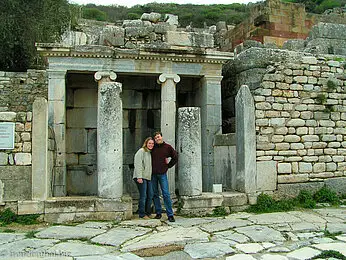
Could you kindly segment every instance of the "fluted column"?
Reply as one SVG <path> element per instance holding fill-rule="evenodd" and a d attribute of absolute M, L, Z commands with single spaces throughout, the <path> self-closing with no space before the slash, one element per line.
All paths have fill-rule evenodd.
<path fill-rule="evenodd" d="M 175 149 L 175 142 L 176 120 L 176 83 L 180 82 L 180 77 L 176 74 L 170 74 L 164 73 L 159 76 L 158 83 L 162 85 L 161 92 L 161 132 L 163 133 L 163 137 L 164 141 L 171 145 Z M 171 193 L 174 193 L 175 189 L 175 167 L 173 167 L 167 172 L 169 183 L 169 188 Z"/>
<path fill-rule="evenodd" d="M 123 194 L 123 175 L 122 171 L 123 157 L 122 126 L 122 99 L 121 101 L 122 84 L 118 82 L 115 82 L 117 75 L 111 71 L 101 71 L 95 73 L 94 77 L 98 84 L 98 105 L 97 128 L 97 161 L 98 183 L 98 195 L 103 198 L 120 198 Z"/>

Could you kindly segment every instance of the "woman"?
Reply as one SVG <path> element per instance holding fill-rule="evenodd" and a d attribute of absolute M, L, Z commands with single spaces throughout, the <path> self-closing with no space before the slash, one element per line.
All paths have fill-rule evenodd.
<path fill-rule="evenodd" d="M 139 217 L 144 219 L 148 219 L 151 214 L 151 207 L 153 196 L 152 186 L 151 181 L 152 168 L 151 155 L 151 151 L 154 146 L 154 142 L 153 138 L 149 137 L 145 139 L 145 140 L 142 146 L 136 153 L 134 159 L 134 171 L 133 178 L 138 188 L 140 196 L 139 198 L 138 209 Z"/>

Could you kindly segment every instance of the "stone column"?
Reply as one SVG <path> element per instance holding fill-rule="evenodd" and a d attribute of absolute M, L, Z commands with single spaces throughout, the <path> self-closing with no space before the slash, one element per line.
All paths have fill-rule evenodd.
<path fill-rule="evenodd" d="M 247 85 L 242 85 L 239 90 L 236 97 L 236 170 L 236 178 L 237 182 L 236 187 L 237 191 L 248 193 L 252 193 L 256 192 L 256 142 L 255 119 L 255 112 L 254 99 Z"/>
<path fill-rule="evenodd" d="M 175 142 L 176 120 L 176 83 L 180 82 L 180 77 L 176 74 L 168 74 L 164 73 L 159 76 L 158 83 L 162 85 L 161 94 L 161 130 L 163 134 L 163 139 L 175 149 Z M 175 190 L 175 167 L 173 167 L 168 170 L 167 176 L 169 181 L 169 189 L 172 194 Z"/>
<path fill-rule="evenodd" d="M 32 136 L 32 200 L 45 200 L 52 195 L 50 187 L 51 179 L 50 173 L 48 173 L 48 106 L 46 98 L 37 98 L 33 104 L 33 113 Z"/>
<path fill-rule="evenodd" d="M 202 154 L 203 176 L 203 191 L 210 192 L 212 191 L 213 184 L 215 183 L 214 168 L 214 149 L 213 145 L 214 139 L 216 134 L 221 134 L 222 130 L 221 100 L 221 84 L 222 76 L 205 76 L 201 81 L 201 86 L 199 92 L 199 99 L 201 110 L 201 114 L 202 146 Z"/>
<path fill-rule="evenodd" d="M 56 159 L 54 167 L 53 192 L 53 196 L 66 196 L 66 147 L 65 143 L 66 131 L 66 107 L 65 103 L 66 95 L 66 70 L 56 71 L 58 70 L 47 70 L 48 74 L 48 123 L 52 128 L 54 132 L 54 136 L 56 144 Z"/>
<path fill-rule="evenodd" d="M 97 163 L 98 185 L 98 195 L 103 198 L 107 198 L 112 199 L 117 198 L 121 198 L 123 194 L 123 157 L 122 110 L 122 102 L 121 98 L 122 86 L 120 82 L 115 82 L 117 75 L 113 72 L 100 71 L 102 72 L 96 72 L 94 76 L 96 81 L 98 82 L 98 104 L 97 127 Z"/>
<path fill-rule="evenodd" d="M 178 132 L 177 149 L 179 153 L 178 175 L 179 177 L 179 194 L 183 196 L 197 196 L 202 194 L 202 162 L 201 139 L 200 107 L 185 107 L 178 109 Z"/>

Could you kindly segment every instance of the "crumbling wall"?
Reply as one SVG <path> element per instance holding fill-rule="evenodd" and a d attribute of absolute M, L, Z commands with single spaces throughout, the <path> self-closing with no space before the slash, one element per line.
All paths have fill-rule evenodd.
<path fill-rule="evenodd" d="M 0 123 L 14 123 L 15 127 L 14 136 L 14 149 L 0 149 L 0 202 L 5 201 L 24 200 L 31 199 L 31 185 L 32 145 L 32 106 L 36 97 L 47 97 L 47 77 L 45 71 L 40 71 L 30 70 L 26 73 L 4 72 L 0 72 L 0 85 L 1 89 L 0 102 Z"/>
<path fill-rule="evenodd" d="M 144 13 L 140 19 L 134 20 L 126 20 L 119 24 L 110 23 L 85 20 L 80 20 L 79 25 L 79 31 L 70 31 L 65 33 L 62 43 L 66 45 L 83 45 L 87 44 L 94 45 L 101 45 L 119 48 L 135 49 L 139 48 L 158 49 L 174 49 L 182 47 L 190 47 L 194 49 L 199 48 L 214 48 L 214 41 L 213 32 L 208 29 L 178 28 L 178 16 L 166 14 L 164 18 L 158 13 Z"/>
<path fill-rule="evenodd" d="M 305 11 L 305 6 L 302 4 L 283 2 L 279 0 L 268 0 L 264 2 L 256 4 L 251 8 L 249 17 L 244 21 L 225 33 L 224 37 L 225 44 L 221 46 L 221 50 L 226 51 L 232 50 L 238 45 L 247 40 L 253 40 L 265 44 L 274 44 L 279 47 L 282 47 L 287 40 L 294 39 L 300 39 L 305 40 L 308 36 L 309 32 L 313 26 L 321 22 L 325 23 L 346 24 L 346 14 L 344 9 L 338 8 L 329 11 L 323 14 L 310 14 Z"/>
<path fill-rule="evenodd" d="M 345 72 L 346 57 L 330 55 L 315 55 L 307 53 L 275 49 L 253 47 L 245 50 L 238 55 L 224 67 L 223 73 L 226 82 L 233 82 L 233 85 L 228 85 L 229 93 L 236 92 L 242 84 L 248 85 L 254 97 L 256 122 L 256 142 L 257 164 L 264 162 L 277 162 L 269 165 L 274 169 L 265 169 L 271 170 L 278 175 L 278 193 L 296 195 L 297 189 L 316 187 L 326 184 L 339 191 L 346 192 L 346 105 L 346 76 Z M 261 173 L 257 167 L 257 178 L 261 178 Z"/>

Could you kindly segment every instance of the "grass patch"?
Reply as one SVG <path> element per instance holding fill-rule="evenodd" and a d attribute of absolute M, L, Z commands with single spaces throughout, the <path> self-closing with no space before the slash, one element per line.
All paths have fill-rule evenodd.
<path fill-rule="evenodd" d="M 17 223 L 23 225 L 30 225 L 39 223 L 37 220 L 39 216 L 38 214 L 26 215 L 16 215 L 11 209 L 7 208 L 4 211 L 0 212 L 0 226 L 4 226 L 8 225 L 12 223 Z"/>
<path fill-rule="evenodd" d="M 340 199 L 336 192 L 333 191 L 324 186 L 313 194 L 309 191 L 305 190 L 300 191 L 297 197 L 288 199 L 276 200 L 270 196 L 263 193 L 258 196 L 257 200 L 257 204 L 250 206 L 247 210 L 247 212 L 258 213 L 264 213 L 277 212 L 288 211 L 293 210 L 297 208 L 309 208 L 311 209 L 316 208 L 316 203 L 328 203 L 335 206 L 340 204 Z"/>
<path fill-rule="evenodd" d="M 323 259 L 332 258 L 337 259 L 346 260 L 346 256 L 345 256 L 337 251 L 333 250 L 328 250 L 324 251 L 320 254 L 310 259 Z"/>
<path fill-rule="evenodd" d="M 213 209 L 213 213 L 210 215 L 213 217 L 218 217 L 227 216 L 228 214 L 226 209 L 224 208 L 226 207 L 218 206 L 217 207 Z"/>
<path fill-rule="evenodd" d="M 5 229 L 0 232 L 7 233 L 15 233 L 16 231 L 15 230 L 6 228 L 7 229 Z"/>
<path fill-rule="evenodd" d="M 30 231 L 26 233 L 25 236 L 27 238 L 35 238 L 35 234 L 39 231 Z"/>
<path fill-rule="evenodd" d="M 327 230 L 324 231 L 324 236 L 330 238 L 334 240 L 336 240 L 336 236 L 343 234 L 343 232 L 338 232 L 332 233 Z"/>
<path fill-rule="evenodd" d="M 315 196 L 313 196 L 316 202 L 321 203 L 329 203 L 333 205 L 339 205 L 340 203 L 340 199 L 337 194 L 337 193 L 331 190 L 324 186 L 313 195 Z"/>
<path fill-rule="evenodd" d="M 293 199 L 274 200 L 272 197 L 266 194 L 263 193 L 258 196 L 257 200 L 257 204 L 253 205 L 250 206 L 247 210 L 248 212 L 257 213 L 265 213 L 276 212 L 293 210 L 294 208 L 294 203 Z"/>

